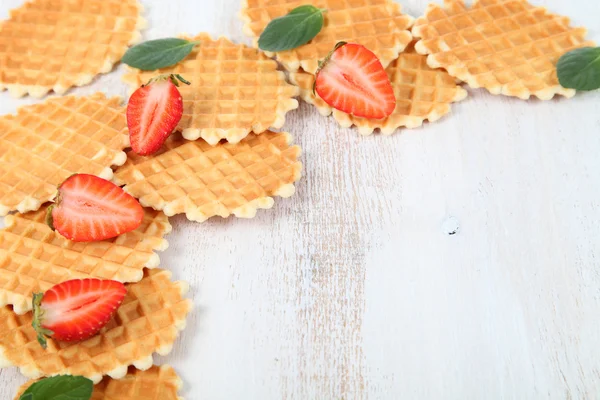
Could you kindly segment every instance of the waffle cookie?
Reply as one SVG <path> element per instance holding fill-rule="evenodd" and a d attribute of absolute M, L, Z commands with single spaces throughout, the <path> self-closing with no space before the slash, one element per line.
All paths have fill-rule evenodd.
<path fill-rule="evenodd" d="M 484 87 L 493 94 L 500 94 L 527 99 L 533 95 L 545 101 L 557 94 L 572 98 L 576 90 L 563 88 L 557 79 L 556 64 L 563 54 L 576 48 L 594 45 L 585 40 L 586 28 L 571 28 L 569 18 L 553 14 L 544 8 L 531 5 L 525 0 L 477 0 L 469 9 L 462 0 L 446 0 L 443 7 L 432 3 L 423 17 L 418 19 L 413 28 L 414 36 L 421 39 L 415 46 L 419 53 L 428 55 L 428 64 L 433 68 L 444 68 L 453 76 L 467 83 L 474 88 Z"/>
<path fill-rule="evenodd" d="M 294 182 L 300 178 L 302 166 L 298 159 L 301 151 L 298 146 L 291 146 L 291 136 L 286 133 L 274 133 L 269 131 L 259 135 L 251 134 L 238 144 L 221 143 L 214 147 L 202 140 L 190 142 L 184 140 L 178 135 L 173 135 L 166 143 L 162 151 L 151 157 L 144 157 L 129 153 L 129 160 L 123 166 L 116 170 L 114 180 L 119 185 L 125 185 L 124 190 L 140 200 L 140 204 L 163 211 L 169 216 L 185 213 L 188 219 L 201 222 L 213 216 L 227 217 L 232 214 L 238 217 L 250 218 L 255 216 L 257 209 L 271 208 L 274 202 L 271 196 L 290 197 L 294 192 Z"/>
<path fill-rule="evenodd" d="M 314 75 L 303 72 L 290 73 L 290 81 L 301 88 L 301 96 L 307 103 L 315 105 L 321 114 L 325 116 L 333 115 L 337 122 L 343 127 L 357 126 L 360 134 L 371 135 L 376 128 L 386 135 L 392 134 L 400 127 L 414 128 L 422 125 L 425 120 L 434 121 L 449 113 L 451 109 L 451 103 L 463 100 L 467 97 L 467 92 L 457 84 L 455 80 L 442 69 L 433 69 L 427 66 L 426 57 L 416 53 L 413 47 L 409 46 L 408 50 L 400 55 L 398 59 L 392 62 L 386 69 L 395 92 L 397 103 L 396 108 L 390 116 L 382 120 L 371 120 L 353 116 L 332 108 L 326 103 L 313 91 Z"/>
<path fill-rule="evenodd" d="M 118 380 L 108 377 L 104 377 L 101 382 L 95 385 L 90 400 L 184 400 L 177 395 L 182 385 L 181 380 L 174 369 L 166 364 L 161 366 L 152 366 L 149 370 L 143 371 L 130 367 L 128 373 L 123 378 Z M 29 381 L 19 388 L 14 400 L 19 400 L 19 398 L 35 381 Z"/>
<path fill-rule="evenodd" d="M 19 8 L 10 11 L 10 16 L 8 20 L 0 22 L 0 91 L 8 89 L 11 95 L 18 97 L 28 94 L 35 97 L 42 97 L 52 90 L 58 94 L 64 94 L 70 87 L 88 85 L 96 75 L 109 72 L 115 63 L 119 61 L 130 45 L 136 43 L 141 37 L 140 31 L 146 23 L 140 16 L 142 8 L 137 0 L 28 0 Z"/>
<path fill-rule="evenodd" d="M 0 118 L 0 216 L 6 215 L 10 211 L 26 212 L 36 210 L 44 203 L 54 198 L 57 192 L 57 186 L 74 173 L 85 173 L 99 176 L 110 180 L 113 174 L 111 166 L 122 165 L 127 158 L 123 150 L 130 145 L 125 114 L 119 97 L 107 98 L 101 93 L 86 97 L 71 96 L 49 99 L 42 103 L 20 108 L 16 115 L 5 115 Z"/>
<path fill-rule="evenodd" d="M 170 352 L 179 332 L 185 328 L 186 317 L 191 308 L 191 301 L 183 299 L 188 289 L 187 283 L 170 281 L 171 273 L 165 270 L 155 269 L 144 271 L 144 277 L 140 282 L 127 284 L 128 293 L 115 315 L 97 335 L 87 340 L 79 342 L 59 342 L 49 339 L 48 347 L 45 351 L 37 341 L 35 332 L 31 325 L 32 319 L 32 312 L 20 316 L 14 313 L 10 306 L 0 308 L 0 367 L 18 366 L 22 374 L 32 379 L 61 374 L 80 375 L 88 378 L 98 384 L 104 375 L 117 379 L 124 377 L 131 365 L 141 370 L 147 370 L 153 366 L 153 352 L 164 356 Z"/>
<path fill-rule="evenodd" d="M 75 278 L 92 278 L 109 279 L 125 282 L 137 282 L 143 278 L 143 268 L 156 268 L 160 261 L 155 251 L 163 251 L 169 246 L 163 236 L 172 230 L 166 214 L 147 208 L 142 223 L 137 229 L 110 240 L 95 242 L 72 242 L 49 228 L 45 222 L 46 206 L 37 211 L 24 214 L 14 214 L 6 217 L 6 227 L 0 231 L 0 306 L 11 305 L 16 313 L 21 314 L 31 310 L 32 293 L 45 291 L 56 284 Z"/>
<path fill-rule="evenodd" d="M 286 112 L 298 108 L 298 102 L 294 97 L 298 95 L 297 88 L 287 83 L 283 72 L 277 70 L 277 63 L 256 50 L 243 45 L 237 45 L 222 37 L 214 41 L 208 34 L 202 34 L 189 40 L 200 41 L 189 56 L 175 66 L 155 71 L 143 71 L 132 69 L 122 78 L 133 90 L 160 74 L 180 74 L 192 84 L 179 86 L 183 98 L 184 110 L 178 128 L 188 140 L 202 139 L 214 146 L 222 139 L 236 144 L 251 132 L 261 133 L 270 128 L 280 128 L 284 125 Z"/>
<path fill-rule="evenodd" d="M 401 5 L 391 0 L 314 0 L 309 2 L 316 7 L 327 10 L 324 16 L 325 22 L 322 30 L 312 41 L 295 49 L 276 53 L 265 53 L 271 57 L 275 56 L 289 71 L 297 71 L 301 68 L 306 72 L 315 73 L 318 67 L 318 62 L 326 56 L 339 41 L 361 44 L 373 51 L 386 68 L 411 41 L 412 36 L 409 30 L 413 22 L 413 18 L 401 13 Z M 241 18 L 245 22 L 244 33 L 254 39 L 254 44 L 258 47 L 258 39 L 270 21 L 287 14 L 296 7 L 307 4 L 306 0 L 242 0 Z"/>

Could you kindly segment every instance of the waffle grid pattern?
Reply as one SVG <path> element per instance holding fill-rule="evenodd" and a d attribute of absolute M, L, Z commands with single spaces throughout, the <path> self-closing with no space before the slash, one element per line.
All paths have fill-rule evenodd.
<path fill-rule="evenodd" d="M 0 216 L 12 211 L 26 212 L 38 209 L 45 202 L 53 199 L 57 192 L 57 186 L 74 173 L 87 173 L 109 179 L 113 176 L 111 166 L 124 164 L 127 155 L 122 150 L 129 146 L 127 125 L 120 98 L 116 97 L 107 99 L 104 95 L 99 93 L 88 97 L 78 97 L 70 96 L 50 99 L 42 103 L 20 108 L 16 115 L 7 115 L 0 117 Z"/>
<path fill-rule="evenodd" d="M 277 129 L 284 125 L 286 113 L 298 107 L 298 102 L 294 97 L 298 95 L 297 88 L 287 83 L 283 72 L 277 70 L 277 63 L 256 50 L 243 45 L 236 45 L 224 37 L 214 40 L 207 34 L 202 34 L 196 37 L 187 39 L 200 42 L 186 59 L 174 66 L 156 71 L 142 71 L 130 69 L 123 79 L 133 90 L 146 83 L 153 77 L 159 74 L 178 73 L 191 82 L 191 86 L 183 85 L 179 88 L 183 98 L 184 112 L 178 128 L 186 139 L 191 140 L 202 138 L 212 145 L 216 145 L 222 138 L 232 143 L 237 143 L 251 132 L 262 133 L 271 127 Z"/>
<path fill-rule="evenodd" d="M 397 101 L 396 108 L 391 116 L 382 120 L 371 120 L 353 116 L 332 108 L 313 92 L 314 75 L 303 72 L 291 73 L 290 78 L 292 82 L 300 87 L 302 97 L 306 102 L 314 105 L 322 115 L 327 116 L 332 114 L 338 123 L 344 127 L 357 126 L 360 134 L 369 135 L 379 128 L 383 135 L 389 135 L 393 133 L 400 127 L 415 128 L 421 126 L 426 119 L 433 123 L 451 111 L 451 103 L 463 100 L 467 97 L 467 92 L 456 83 L 455 79 L 442 70 L 435 70 L 427 66 L 426 57 L 415 53 L 413 48 L 409 47 L 407 51 L 401 54 L 386 70 L 394 89 Z"/>
<path fill-rule="evenodd" d="M 181 389 L 182 383 L 175 370 L 170 365 L 164 365 L 160 366 L 153 366 L 144 372 L 131 367 L 124 378 L 117 380 L 107 377 L 95 386 L 90 400 L 182 400 L 182 398 L 177 396 L 177 392 Z M 32 385 L 36 381 L 29 381 L 20 388 L 14 400 L 19 400 L 20 395 Z"/>
<path fill-rule="evenodd" d="M 170 272 L 161 269 L 145 270 L 145 276 L 140 282 L 127 284 L 128 292 L 123 303 L 118 309 L 115 315 L 98 335 L 81 342 L 57 342 L 50 339 L 46 351 L 37 342 L 35 332 L 31 326 L 32 314 L 16 315 L 9 306 L 0 309 L 0 367 L 15 366 L 26 376 L 33 379 L 59 374 L 82 375 L 97 383 L 106 375 L 119 380 L 126 375 L 130 364 L 141 370 L 148 370 L 153 364 L 153 352 L 164 355 L 170 352 L 179 332 L 185 328 L 186 317 L 191 308 L 191 301 L 183 298 L 189 287 L 183 282 L 172 282 Z"/>
<path fill-rule="evenodd" d="M 315 73 L 318 67 L 318 61 L 325 57 L 339 41 L 344 41 L 362 44 L 377 55 L 385 67 L 395 60 L 413 38 L 409 30 L 414 20 L 409 16 L 401 13 L 401 5 L 391 0 L 315 0 L 310 3 L 319 8 L 326 9 L 325 24 L 320 33 L 308 44 L 292 50 L 275 53 L 265 53 L 271 57 L 275 56 L 289 71 L 295 72 L 302 68 L 305 72 Z M 240 16 L 245 23 L 244 33 L 254 39 L 254 45 L 258 47 L 258 38 L 271 20 L 285 15 L 298 6 L 306 4 L 305 0 L 243 0 L 242 10 Z"/>
<path fill-rule="evenodd" d="M 96 74 L 109 72 L 115 62 L 119 61 L 129 46 L 137 42 L 141 37 L 139 31 L 146 23 L 139 15 L 143 9 L 137 0 L 84 0 L 75 1 L 53 0 L 29 0 L 21 7 L 10 12 L 10 18 L 0 23 L 0 90 L 8 89 L 12 96 L 19 97 L 28 93 L 35 97 L 42 97 L 52 90 L 58 94 L 63 94 L 73 86 L 81 86 L 89 83 Z"/>
<path fill-rule="evenodd" d="M 56 284 L 75 278 L 88 278 L 111 279 L 123 282 L 135 282 L 143 279 L 143 268 L 156 268 L 159 264 L 159 258 L 155 251 L 163 251 L 169 246 L 163 236 L 171 231 L 171 226 L 165 214 L 146 208 L 142 224 L 135 230 L 110 240 L 86 243 L 69 241 L 49 228 L 45 223 L 46 208 L 43 209 L 25 214 L 14 214 L 6 217 L 6 228 L 0 231 L 0 306 L 11 305 L 16 313 L 21 314 L 31 310 L 31 295 L 35 292 L 43 292 Z"/>
<path fill-rule="evenodd" d="M 445 68 L 453 76 L 468 83 L 473 88 L 486 88 L 493 94 L 501 94 L 527 99 L 533 95 L 543 100 L 551 99 L 556 93 L 571 98 L 576 90 L 563 88 L 559 83 L 556 72 L 556 63 L 563 54 L 576 48 L 594 45 L 585 41 L 586 29 L 570 27 L 568 18 L 552 14 L 542 7 L 534 7 L 525 0 L 479 0 L 469 9 L 462 0 L 446 0 L 444 7 L 432 4 L 428 8 L 425 15 L 417 20 L 412 33 L 421 40 L 416 45 L 417 52 L 429 55 L 428 64 L 433 68 Z"/>
<path fill-rule="evenodd" d="M 177 136 L 173 136 L 166 144 L 162 152 L 152 157 L 144 157 L 131 154 L 126 164 L 116 171 L 114 181 L 119 185 L 125 185 L 124 190 L 141 201 L 142 205 L 165 211 L 168 216 L 185 213 L 188 219 L 201 222 L 213 216 L 227 217 L 232 214 L 246 218 L 254 217 L 258 208 L 271 208 L 273 204 L 272 196 L 290 197 L 294 192 L 293 183 L 300 178 L 302 166 L 297 160 L 300 155 L 300 147 L 291 145 L 291 136 L 286 133 L 274 133 L 269 131 L 259 135 L 251 134 L 238 144 L 222 143 L 214 147 L 203 141 L 188 142 Z"/>

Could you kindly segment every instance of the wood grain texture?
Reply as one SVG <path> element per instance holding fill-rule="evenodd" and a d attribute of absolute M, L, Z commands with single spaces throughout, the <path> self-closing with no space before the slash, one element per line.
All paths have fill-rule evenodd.
<path fill-rule="evenodd" d="M 195 308 L 172 354 L 156 361 L 173 365 L 185 381 L 183 397 L 191 399 L 600 399 L 600 267 L 600 93 L 586 93 L 569 100 L 523 102 L 471 89 L 469 99 L 454 106 L 452 115 L 415 131 L 403 130 L 391 137 L 360 137 L 355 130 L 342 129 L 305 104 L 291 114 L 285 127 L 304 149 L 305 175 L 292 199 L 277 201 L 273 210 L 261 211 L 255 220 L 214 219 L 200 225 L 180 217 L 174 218 L 169 250 L 161 255 L 162 267 L 174 270 L 174 278 L 189 280 Z M 238 18 L 239 0 L 143 0 L 150 28 L 144 33 L 146 39 L 205 31 L 246 43 Z M 531 0 L 572 17 L 575 24 L 590 27 L 590 36 L 600 42 L 596 1 Z M 120 82 L 121 66 L 112 73 L 96 79 L 92 86 L 71 91 L 77 95 L 98 91 L 125 96 L 127 87 Z M 0 370 L 0 399 L 9 399 L 23 380 L 14 369 Z M 0 92 L 0 113 L 13 112 L 18 106 L 36 101 L 31 99 L 15 100 Z M 404 0 L 405 9 L 415 17 L 425 11 L 426 0 Z M 448 217 L 456 217 L 461 228 L 456 235 L 447 235 L 442 227 Z M 1 0 L 0 19 L 4 17 L 23 0 Z"/>

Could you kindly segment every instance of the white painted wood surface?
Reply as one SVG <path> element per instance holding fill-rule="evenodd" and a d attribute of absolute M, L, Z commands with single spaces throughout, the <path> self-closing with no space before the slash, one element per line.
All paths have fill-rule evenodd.
<path fill-rule="evenodd" d="M 274 210 L 261 211 L 255 220 L 215 219 L 203 224 L 191 223 L 181 217 L 173 218 L 174 231 L 169 237 L 170 249 L 162 255 L 162 266 L 173 270 L 175 278 L 190 281 L 195 308 L 172 354 L 156 361 L 173 364 L 186 383 L 182 395 L 189 399 L 600 399 L 600 93 L 581 94 L 571 100 L 522 102 L 471 89 L 469 99 L 455 106 L 453 114 L 437 123 L 389 137 L 361 137 L 353 130 L 342 129 L 305 104 L 290 115 L 285 129 L 292 132 L 304 150 L 305 175 L 292 199 L 277 201 Z M 145 39 L 205 31 L 247 43 L 237 16 L 240 0 L 143 0 L 149 25 Z M 589 27 L 591 37 L 600 42 L 597 1 L 593 0 L 531 0 L 572 17 L 575 24 Z M 85 94 L 97 91 L 125 95 L 121 68 L 72 93 Z M 0 370 L 0 399 L 10 399 L 23 378 L 14 369 Z M 35 102 L 31 99 L 15 100 L 0 92 L 0 113 L 14 112 L 18 106 Z M 425 10 L 427 0 L 404 0 L 405 10 L 416 17 Z M 458 235 L 446 235 L 444 221 L 453 216 L 461 226 Z M 1 0 L 1 19 L 23 0 Z"/>

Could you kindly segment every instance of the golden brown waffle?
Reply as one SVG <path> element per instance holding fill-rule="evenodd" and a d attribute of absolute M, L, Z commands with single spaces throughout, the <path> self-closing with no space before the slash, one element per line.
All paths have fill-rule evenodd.
<path fill-rule="evenodd" d="M 144 157 L 130 153 L 127 163 L 115 171 L 114 181 L 120 185 L 125 185 L 124 190 L 140 200 L 140 204 L 163 211 L 169 216 L 185 213 L 188 219 L 201 222 L 213 216 L 229 217 L 232 213 L 238 217 L 250 218 L 255 216 L 257 209 L 271 208 L 274 202 L 271 196 L 290 197 L 294 192 L 294 182 L 300 178 L 302 166 L 298 159 L 301 151 L 299 147 L 290 145 L 292 138 L 288 133 L 275 133 L 268 131 L 260 135 L 251 134 L 237 144 L 221 143 L 214 147 L 202 140 L 191 142 L 183 140 L 180 135 L 173 135 L 166 143 L 160 153 L 151 157 Z"/>
<path fill-rule="evenodd" d="M 59 94 L 64 94 L 70 87 L 88 85 L 97 74 L 110 72 L 114 63 L 119 61 L 129 46 L 141 38 L 139 31 L 146 23 L 139 15 L 143 9 L 137 0 L 28 0 L 20 8 L 12 10 L 8 20 L 0 22 L 0 91 L 8 89 L 11 95 L 19 97 L 28 93 L 35 97 L 42 97 L 51 90 Z"/>
<path fill-rule="evenodd" d="M 56 284 L 75 278 L 92 278 L 109 279 L 125 282 L 137 282 L 143 278 L 143 268 L 156 268 L 160 261 L 155 251 L 163 251 L 169 246 L 163 236 L 171 231 L 171 226 L 165 214 L 146 208 L 142 224 L 135 230 L 110 240 L 95 242 L 72 242 L 49 228 L 45 222 L 46 206 L 40 210 L 24 214 L 14 214 L 6 217 L 6 228 L 0 231 L 0 306 L 11 305 L 16 313 L 21 314 L 31 310 L 32 293 L 45 291 Z"/>
<path fill-rule="evenodd" d="M 430 4 L 424 17 L 419 18 L 413 28 L 413 34 L 420 39 L 415 48 L 420 54 L 429 54 L 428 63 L 432 68 L 444 68 L 453 76 L 467 83 L 474 88 L 486 88 L 493 94 L 501 94 L 527 99 L 533 95 L 545 101 L 557 94 L 572 98 L 576 90 L 563 88 L 558 82 L 555 64 L 563 54 L 576 48 L 594 45 L 585 41 L 586 29 L 570 27 L 568 18 L 550 13 L 545 8 L 533 6 L 524 0 L 479 0 L 469 9 L 462 0 L 446 0 L 443 6 Z"/>
<path fill-rule="evenodd" d="M 286 112 L 298 108 L 298 102 L 294 97 L 298 95 L 297 88 L 287 83 L 283 72 L 277 70 L 277 63 L 256 50 L 243 45 L 237 45 L 222 37 L 214 41 L 208 34 L 201 34 L 197 37 L 188 39 L 201 42 L 186 59 L 174 66 L 156 71 L 143 71 L 132 69 L 122 79 L 135 89 L 159 74 L 179 73 L 192 84 L 179 86 L 184 105 L 183 116 L 177 128 L 183 132 L 184 138 L 191 140 L 202 138 L 212 145 L 216 145 L 222 138 L 236 144 L 251 132 L 261 133 L 270 128 L 280 128 L 284 125 Z"/>
<path fill-rule="evenodd" d="M 412 40 L 412 36 L 409 30 L 414 20 L 409 16 L 401 13 L 401 5 L 391 0 L 313 0 L 308 3 L 326 10 L 324 27 L 318 35 L 307 44 L 292 50 L 275 53 L 266 52 L 269 57 L 275 56 L 289 71 L 298 71 L 301 67 L 305 72 L 315 73 L 318 67 L 318 62 L 326 56 L 338 42 L 343 41 L 361 44 L 368 48 L 378 56 L 384 67 L 387 67 Z M 285 15 L 298 6 L 307 4 L 306 0 L 242 0 L 241 18 L 245 22 L 244 33 L 254 39 L 254 44 L 258 47 L 258 39 L 270 21 Z"/>
<path fill-rule="evenodd" d="M 131 365 L 141 370 L 148 370 L 153 364 L 153 352 L 164 356 L 170 352 L 179 332 L 185 328 L 186 317 L 191 308 L 191 300 L 183 299 L 188 289 L 188 284 L 183 282 L 171 282 L 171 272 L 158 269 L 146 270 L 140 282 L 127 284 L 128 293 L 114 316 L 99 334 L 85 341 L 68 343 L 48 340 L 48 347 L 45 351 L 37 341 L 35 332 L 31 325 L 32 312 L 19 316 L 8 306 L 0 308 L 0 367 L 17 366 L 25 376 L 33 379 L 60 374 L 82 375 L 97 383 L 106 375 L 116 379 L 124 377 Z"/>
<path fill-rule="evenodd" d="M 153 366 L 149 369 L 145 371 L 141 371 L 134 368 L 130 367 L 126 376 L 121 379 L 116 380 L 109 377 L 104 377 L 101 382 L 94 386 L 94 389 L 90 400 L 184 400 L 177 395 L 183 383 L 173 368 L 167 365 Z M 36 381 L 29 381 L 18 390 L 15 400 L 19 399 L 20 395 Z"/>
<path fill-rule="evenodd" d="M 106 98 L 101 92 L 87 97 L 79 97 L 71 96 L 49 99 L 42 103 L 20 108 L 16 115 L 7 115 L 0 117 L 0 216 L 12 211 L 26 212 L 36 210 L 44 203 L 54 198 L 57 192 L 57 186 L 74 173 L 85 173 L 99 176 L 110 180 L 113 174 L 111 166 L 124 164 L 126 157 L 123 149 L 129 146 L 129 140 L 126 119 L 120 97 Z"/>
<path fill-rule="evenodd" d="M 396 109 L 388 118 L 381 120 L 371 120 L 353 116 L 332 108 L 313 92 L 314 75 L 303 72 L 290 73 L 290 81 L 301 88 L 301 97 L 307 102 L 316 106 L 321 114 L 325 116 L 333 115 L 340 125 L 344 127 L 356 126 L 362 135 L 371 135 L 376 128 L 386 135 L 392 134 L 400 127 L 414 128 L 422 125 L 425 120 L 434 121 L 449 113 L 451 109 L 451 103 L 464 100 L 468 93 L 456 83 L 455 79 L 440 69 L 433 69 L 427 66 L 426 57 L 416 53 L 413 47 L 409 46 L 408 50 L 400 55 L 386 70 L 393 86 L 397 102 Z"/>

